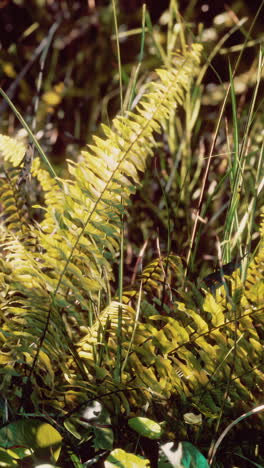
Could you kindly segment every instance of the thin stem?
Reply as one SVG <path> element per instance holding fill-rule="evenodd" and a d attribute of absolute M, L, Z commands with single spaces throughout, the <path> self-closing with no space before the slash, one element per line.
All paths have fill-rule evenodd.
<path fill-rule="evenodd" d="M 50 174 L 56 181 L 60 188 L 62 188 L 62 185 L 60 181 L 59 181 L 55 172 L 47 157 L 41 147 L 36 138 L 27 124 L 20 113 L 12 102 L 2 88 L 0 88 L 0 93 L 7 102 L 24 128 L 25 128 L 29 135 L 32 141 L 32 142 L 38 151 L 41 157 L 47 166 L 48 170 Z"/>
<path fill-rule="evenodd" d="M 120 239 L 120 248 L 119 271 L 119 289 L 118 293 L 119 299 L 118 315 L 117 340 L 116 365 L 114 371 L 114 376 L 117 381 L 121 383 L 122 377 L 122 371 L 121 367 L 122 357 L 122 325 L 123 313 L 122 309 L 123 291 L 124 262 L 124 217 L 123 212 L 121 216 Z M 119 35 L 117 19 L 117 14 L 115 0 L 112 0 L 113 14 L 114 18 L 115 32 L 116 36 L 117 56 L 118 60 L 119 82 L 120 101 L 121 115 L 124 111 L 123 106 L 122 77 L 122 68 L 120 48 L 119 41 Z M 121 203 L 123 206 L 123 200 L 121 196 Z"/>

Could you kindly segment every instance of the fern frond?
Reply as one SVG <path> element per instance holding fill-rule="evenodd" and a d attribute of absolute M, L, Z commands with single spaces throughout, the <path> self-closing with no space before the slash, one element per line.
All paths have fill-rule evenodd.
<path fill-rule="evenodd" d="M 59 224 L 60 216 L 60 212 L 64 204 L 64 192 L 60 188 L 58 184 L 54 178 L 46 168 L 39 157 L 35 157 L 32 166 L 31 170 L 32 176 L 36 178 L 40 184 L 44 198 L 44 206 L 39 206 L 37 207 L 44 211 L 44 218 L 41 223 L 42 229 L 47 233 L 51 233 L 54 229 L 54 219 L 57 219 L 57 223 Z M 50 220 L 50 213 L 55 213 Z M 46 207 L 50 207 L 48 211 Z"/>
<path fill-rule="evenodd" d="M 0 134 L 0 154 L 2 157 L 4 161 L 11 163 L 13 167 L 18 167 L 21 163 L 25 155 L 26 151 L 26 146 L 21 142 L 13 138 Z"/>
<path fill-rule="evenodd" d="M 2 174 L 0 176 L 0 194 L 1 198 L 0 213 L 0 219 L 3 224 L 8 227 L 9 230 L 15 232 L 19 235 L 23 236 L 27 230 L 27 211 L 25 206 L 26 202 L 22 194 L 17 190 L 16 186 L 19 175 L 19 169 L 11 167 L 9 167 L 8 170 L 2 170 Z"/>
<path fill-rule="evenodd" d="M 116 352 L 116 337 L 118 322 L 118 313 L 119 307 L 122 307 L 122 314 L 123 322 L 122 320 L 123 332 L 127 338 L 130 336 L 131 330 L 135 316 L 134 310 L 129 306 L 120 304 L 120 303 L 113 301 L 102 311 L 88 331 L 88 332 L 77 345 L 77 349 L 80 357 L 85 360 L 89 360 L 98 364 L 96 357 L 100 354 L 99 347 L 107 348 L 106 352 L 108 359 L 114 360 Z"/>
<path fill-rule="evenodd" d="M 29 240 L 29 201 L 26 192 L 20 183 L 21 177 L 21 168 L 20 166 L 25 156 L 26 148 L 24 144 L 7 136 L 0 134 L 0 211 L 0 220 L 9 230 L 15 232 L 20 239 Z"/>
<path fill-rule="evenodd" d="M 195 43 L 181 59 L 177 69 L 163 70 L 157 70 L 161 83 L 155 83 L 137 108 L 135 113 L 129 112 L 125 117 L 119 116 L 113 121 L 113 129 L 102 126 L 106 139 L 94 137 L 95 145 L 90 145 L 90 151 L 82 151 L 82 160 L 78 163 L 69 162 L 69 171 L 72 176 L 72 182 L 63 181 L 64 197 L 64 203 L 54 209 L 54 203 L 47 207 L 50 226 L 42 224 L 43 232 L 52 232 L 55 242 L 51 245 L 43 238 L 43 246 L 50 258 L 54 259 L 60 267 L 56 274 L 59 279 L 58 288 L 64 276 L 69 276 L 68 269 L 70 264 L 78 264 L 81 258 L 89 259 L 87 268 L 94 281 L 94 292 L 102 287 L 102 269 L 110 273 L 109 259 L 113 259 L 118 246 L 120 223 L 120 217 L 126 204 L 139 183 L 139 172 L 144 171 L 147 157 L 153 154 L 153 148 L 155 144 L 153 133 L 161 131 L 161 127 L 171 110 L 176 104 L 181 102 L 183 93 L 190 85 L 194 68 L 199 62 L 201 47 Z M 66 247 L 63 253 L 56 246 L 62 245 Z"/>

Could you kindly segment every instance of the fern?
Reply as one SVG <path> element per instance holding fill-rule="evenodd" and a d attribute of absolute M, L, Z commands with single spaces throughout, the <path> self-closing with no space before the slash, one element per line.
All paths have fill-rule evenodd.
<path fill-rule="evenodd" d="M 94 144 L 89 146 L 89 151 L 84 151 L 78 164 L 69 161 L 70 180 L 59 180 L 59 185 L 37 158 L 33 163 L 32 175 L 37 178 L 44 193 L 44 217 L 38 226 L 31 226 L 30 235 L 37 240 L 37 246 L 32 249 L 25 238 L 16 234 L 22 232 L 21 223 L 16 219 L 14 224 L 3 223 L 4 236 L 2 264 L 2 282 L 9 285 L 1 299 L 2 316 L 4 320 L 1 335 L 3 344 L 1 361 L 5 366 L 8 383 L 8 395 L 10 399 L 15 384 L 10 376 L 14 372 L 23 378 L 26 391 L 30 383 L 33 394 L 31 400 L 37 405 L 43 395 L 69 384 L 71 388 L 79 384 L 83 390 L 78 393 L 79 397 L 97 388 L 96 380 L 91 386 L 90 380 L 93 373 L 87 362 L 93 356 L 95 365 L 100 365 L 100 335 L 115 329 L 116 304 L 107 304 L 107 286 L 112 277 L 112 265 L 119 247 L 120 220 L 124 209 L 139 183 L 140 172 L 144 172 L 147 157 L 152 155 L 155 142 L 153 134 L 160 131 L 172 108 L 181 103 L 185 91 L 189 88 L 194 68 L 198 66 L 201 47 L 195 43 L 184 56 L 177 55 L 175 68 L 156 71 L 160 80 L 152 84 L 134 113 L 130 112 L 114 119 L 112 129 L 102 126 L 105 138 L 94 137 Z M 14 156 L 18 144 L 7 137 L 1 137 L 4 163 L 19 163 Z M 17 211 L 13 196 L 7 192 L 7 202 L 3 207 L 3 217 L 8 209 L 8 202 Z M 112 333 L 109 333 L 109 352 L 114 360 Z M 15 189 L 20 197 L 20 187 L 16 184 Z M 56 396 L 58 402 L 63 406 L 60 395 Z M 54 374 L 58 379 L 54 386 Z M 86 350 L 87 342 L 92 349 Z M 46 362 L 45 370 L 41 362 Z"/>
<path fill-rule="evenodd" d="M 169 316 L 152 315 L 139 327 L 138 332 L 143 334 L 145 338 L 149 336 L 154 347 L 150 351 L 148 343 L 145 353 L 135 345 L 134 352 L 141 356 L 147 356 L 149 351 L 154 358 L 151 366 L 156 369 L 156 375 L 161 377 L 163 374 L 156 364 L 157 356 L 163 356 L 162 363 L 163 372 L 166 376 L 166 389 L 175 394 L 185 395 L 195 407 L 206 416 L 215 417 L 219 415 L 226 383 L 230 378 L 230 385 L 227 405 L 231 408 L 235 403 L 241 400 L 247 402 L 254 399 L 254 390 L 263 388 L 263 333 L 264 261 L 263 222 L 261 228 L 261 239 L 258 252 L 254 260 L 249 266 L 247 279 L 243 287 L 237 272 L 232 275 L 231 282 L 233 292 L 231 301 L 226 295 L 224 285 L 217 293 L 215 298 L 212 294 L 207 293 L 201 309 L 196 311 L 183 302 L 176 302 L 173 313 Z M 143 366 L 140 371 L 142 380 L 144 373 Z M 161 322 L 164 324 L 159 326 L 155 325 Z M 146 366 L 145 373 L 149 372 Z M 139 347 L 145 347 L 144 343 Z"/>
<path fill-rule="evenodd" d="M 245 285 L 240 280 L 238 271 L 230 278 L 232 295 L 227 297 L 224 285 L 213 295 L 206 293 L 203 301 L 194 287 L 190 290 L 197 294 L 194 298 L 188 296 L 182 285 L 183 269 L 179 258 L 172 256 L 157 259 L 147 266 L 134 285 L 125 289 L 122 306 L 117 300 L 109 301 L 108 284 L 113 277 L 113 266 L 119 246 L 120 220 L 125 208 L 140 182 L 140 173 L 144 171 L 147 157 L 152 155 L 155 144 L 154 134 L 160 131 L 174 106 L 181 103 L 185 92 L 190 85 L 194 67 L 198 66 L 201 47 L 195 44 L 182 56 L 178 55 L 175 68 L 158 71 L 159 81 L 152 84 L 134 113 L 130 112 L 113 120 L 112 128 L 102 127 L 105 138 L 94 137 L 94 144 L 83 152 L 78 163 L 69 161 L 70 180 L 60 180 L 58 184 L 38 158 L 33 162 L 32 175 L 38 181 L 44 194 L 43 219 L 38 223 L 29 225 L 19 213 L 19 205 L 16 200 L 23 200 L 23 193 L 17 182 L 19 176 L 18 161 L 9 154 L 15 153 L 16 144 L 12 139 L 2 138 L 1 150 L 5 171 L 0 190 L 3 197 L 1 226 L 2 244 L 2 255 L 0 263 L 1 300 L 0 360 L 3 377 L 0 389 L 15 410 L 49 409 L 61 413 L 64 422 L 90 399 L 101 398 L 106 406 L 113 412 L 119 409 L 127 413 L 157 399 L 168 406 L 171 397 L 179 399 L 180 403 L 175 409 L 175 417 L 182 416 L 187 403 L 209 418 L 220 416 L 227 381 L 229 382 L 227 406 L 233 410 L 237 400 L 253 400 L 254 392 L 263 388 L 263 355 L 262 351 L 263 305 L 264 224 L 261 225 L 261 240 L 258 252 L 249 266 Z M 122 335 L 122 361 L 126 360 L 121 383 L 113 378 L 117 351 L 116 338 L 118 309 L 121 305 L 123 310 Z M 135 335 L 136 307 L 141 307 Z"/>

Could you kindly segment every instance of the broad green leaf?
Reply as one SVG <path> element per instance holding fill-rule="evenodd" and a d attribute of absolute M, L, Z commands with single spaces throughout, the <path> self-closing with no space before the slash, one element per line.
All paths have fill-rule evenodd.
<path fill-rule="evenodd" d="M 37 429 L 36 434 L 36 448 L 50 448 L 52 451 L 54 460 L 57 460 L 60 454 L 62 438 L 60 434 L 54 427 L 47 423 L 41 423 Z"/>
<path fill-rule="evenodd" d="M 161 445 L 160 447 L 162 451 L 166 456 L 169 462 L 173 468 L 209 468 L 207 461 L 203 455 L 189 442 L 179 442 L 177 449 L 174 442 L 169 442 Z"/>
<path fill-rule="evenodd" d="M 37 419 L 31 419 L 25 420 L 23 419 L 9 424 L 1 429 L 0 430 L 0 446 L 6 448 L 12 448 L 19 445 L 26 449 L 31 449 L 37 454 L 39 450 L 43 454 L 49 455 L 56 461 L 58 458 L 60 453 L 62 437 L 58 431 L 49 424 Z"/>
<path fill-rule="evenodd" d="M 203 415 L 199 414 L 198 415 L 191 412 L 184 414 L 184 420 L 186 424 L 195 425 L 201 425 L 202 423 L 202 416 Z"/>
<path fill-rule="evenodd" d="M 78 428 L 78 422 L 76 418 L 72 418 L 68 420 L 67 419 L 64 423 L 64 427 L 77 439 L 80 440 L 82 439 L 82 435 L 79 430 L 80 426 Z"/>
<path fill-rule="evenodd" d="M 128 420 L 128 423 L 129 427 L 136 431 L 139 434 L 150 439 L 159 439 L 161 435 L 162 431 L 160 424 L 148 418 L 142 417 L 136 417 Z"/>
<path fill-rule="evenodd" d="M 108 457 L 105 462 L 105 468 L 113 468 L 117 467 L 122 468 L 147 468 L 151 467 L 149 461 L 143 458 L 130 453 L 128 453 L 121 449 L 116 449 L 112 451 Z"/>
<path fill-rule="evenodd" d="M 93 429 L 94 436 L 93 445 L 95 449 L 111 450 L 113 447 L 113 443 L 114 439 L 113 432 L 111 428 L 95 427 Z"/>

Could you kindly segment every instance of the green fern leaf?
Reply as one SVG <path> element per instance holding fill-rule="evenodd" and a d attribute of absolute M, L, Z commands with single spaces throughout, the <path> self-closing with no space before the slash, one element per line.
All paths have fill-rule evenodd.
<path fill-rule="evenodd" d="M 0 153 L 5 161 L 12 163 L 13 167 L 16 167 L 20 165 L 25 155 L 26 151 L 26 146 L 21 142 L 13 138 L 0 134 Z"/>

